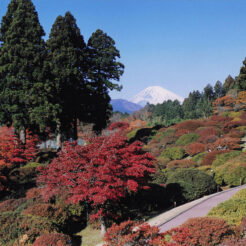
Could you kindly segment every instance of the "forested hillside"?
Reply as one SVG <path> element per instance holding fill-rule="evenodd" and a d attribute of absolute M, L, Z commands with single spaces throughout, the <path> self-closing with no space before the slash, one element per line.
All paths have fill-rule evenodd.
<path fill-rule="evenodd" d="M 43 38 L 45 34 L 38 18 L 38 14 L 31 0 L 10 0 L 6 14 L 1 20 L 0 35 L 0 245 L 6 246 L 27 245 L 41 246 L 94 245 L 104 240 L 106 246 L 127 245 L 159 246 L 226 245 L 245 245 L 246 196 L 244 191 L 210 211 L 209 217 L 192 219 L 181 226 L 160 234 L 158 229 L 142 222 L 172 208 L 209 194 L 246 183 L 246 59 L 237 77 L 228 76 L 224 83 L 218 82 L 213 86 L 207 85 L 202 92 L 195 90 L 182 102 L 169 100 L 155 106 L 150 104 L 132 115 L 117 113 L 112 114 L 109 92 L 113 90 L 120 91 L 122 87 L 119 83 L 125 67 L 119 60 L 120 54 L 113 39 L 103 31 L 99 29 L 92 33 L 86 43 L 73 15 L 69 12 L 56 18 L 46 41 Z M 55 140 L 58 148 L 40 148 L 40 144 L 49 140 Z"/>

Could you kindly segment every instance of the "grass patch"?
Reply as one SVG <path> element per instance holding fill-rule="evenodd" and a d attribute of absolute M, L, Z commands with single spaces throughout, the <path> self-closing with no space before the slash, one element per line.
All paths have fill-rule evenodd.
<path fill-rule="evenodd" d="M 100 243 L 102 243 L 102 239 L 100 230 L 95 229 L 90 225 L 88 225 L 85 229 L 78 233 L 77 234 L 77 235 L 82 236 L 82 241 L 81 246 L 94 246 Z"/>

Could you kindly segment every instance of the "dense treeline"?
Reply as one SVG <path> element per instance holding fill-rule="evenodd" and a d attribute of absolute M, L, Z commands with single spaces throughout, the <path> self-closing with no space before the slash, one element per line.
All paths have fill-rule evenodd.
<path fill-rule="evenodd" d="M 59 146 L 63 138 L 77 138 L 77 121 L 93 123 L 95 131 L 100 131 L 107 125 L 112 109 L 110 103 L 109 90 L 120 90 L 121 86 L 117 83 L 123 73 L 124 65 L 117 61 L 121 53 L 116 49 L 114 40 L 100 29 L 93 33 L 86 44 L 74 17 L 68 12 L 63 16 L 58 16 L 53 25 L 46 43 L 43 38 L 45 34 L 43 29 L 39 22 L 38 15 L 33 4 L 30 0 L 12 0 L 8 6 L 7 13 L 2 19 L 0 30 L 0 121 L 1 125 L 13 126 L 16 132 L 24 143 L 26 130 L 28 129 L 39 134 L 56 133 Z"/>
<path fill-rule="evenodd" d="M 234 79 L 229 75 L 223 84 L 219 81 L 216 82 L 214 86 L 209 84 L 204 88 L 202 92 L 195 90 L 189 93 L 189 95 L 182 103 L 177 100 L 173 101 L 169 100 L 165 101 L 161 104 L 154 105 L 148 104 L 141 110 L 133 114 L 133 118 L 138 118 L 147 122 L 152 125 L 163 125 L 168 126 L 179 122 L 188 119 L 207 118 L 213 114 L 213 103 L 219 98 L 229 95 L 235 98 L 237 96 L 238 92 L 244 90 L 244 86 L 246 83 L 246 71 L 245 67 L 242 67 L 239 76 Z"/>

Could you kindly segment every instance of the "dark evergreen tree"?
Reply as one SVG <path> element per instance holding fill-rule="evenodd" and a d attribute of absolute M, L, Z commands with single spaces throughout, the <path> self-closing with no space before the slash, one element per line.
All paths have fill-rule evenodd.
<path fill-rule="evenodd" d="M 0 56 L 0 70 L 1 74 L 0 81 L 0 124 L 13 125 L 16 130 L 25 133 L 25 129 L 37 130 L 43 127 L 44 114 L 43 113 L 43 118 L 35 118 L 36 112 L 40 110 L 40 105 L 44 105 L 44 96 L 42 95 L 44 90 L 43 65 L 43 61 L 45 54 L 45 44 L 42 38 L 45 34 L 44 31 L 39 22 L 37 13 L 34 6 L 30 0 L 12 0 L 9 5 L 6 15 L 2 19 L 0 31 L 0 39 L 1 43 Z M 25 134 L 23 134 L 23 141 L 25 141 Z"/>
<path fill-rule="evenodd" d="M 110 104 L 109 90 L 121 90 L 121 86 L 117 85 L 119 84 L 112 81 L 119 81 L 122 74 L 124 70 L 124 65 L 116 60 L 120 57 L 120 52 L 116 49 L 114 40 L 101 30 L 96 30 L 98 31 L 94 32 L 88 41 L 87 48 L 88 79 L 89 81 L 90 87 L 93 91 L 93 97 L 91 97 L 90 109 L 91 115 L 91 121 L 95 123 L 94 130 L 99 131 L 105 127 L 112 111 L 112 107 Z"/>
<path fill-rule="evenodd" d="M 77 120 L 87 120 L 88 116 L 86 114 L 88 107 L 85 106 L 88 101 L 88 97 L 90 94 L 89 89 L 86 88 L 85 77 L 86 68 L 85 55 L 85 51 L 86 45 L 78 27 L 77 27 L 75 18 L 68 11 L 64 17 L 58 16 L 53 25 L 47 42 L 49 67 L 51 72 L 50 83 L 51 95 L 50 99 L 53 105 L 56 105 L 56 111 L 58 146 L 59 148 L 61 141 L 61 133 L 65 133 L 66 137 L 71 137 L 68 132 L 72 127 L 74 129 L 72 137 L 75 139 L 77 138 Z"/>
<path fill-rule="evenodd" d="M 198 102 L 196 106 L 195 111 L 198 117 L 208 118 L 208 117 L 212 115 L 213 111 L 212 104 L 213 103 L 205 98 L 201 98 Z"/>
<path fill-rule="evenodd" d="M 203 95 L 197 90 L 190 93 L 187 99 L 186 97 L 182 105 L 183 110 L 184 114 L 184 118 L 187 119 L 192 119 L 201 117 L 201 115 L 197 113 L 196 107 L 197 103 L 202 99 Z"/>
<path fill-rule="evenodd" d="M 161 104 L 157 104 L 154 108 L 153 113 L 153 117 L 160 117 L 161 121 L 166 125 L 169 125 L 175 122 L 177 122 L 184 117 L 183 112 L 182 106 L 181 106 L 179 101 L 177 100 L 173 100 L 175 101 L 167 100 L 169 101 L 165 101 Z"/>
<path fill-rule="evenodd" d="M 219 81 L 217 81 L 214 87 L 214 90 L 215 98 L 219 98 L 224 96 L 225 94 L 225 89 L 223 87 L 222 83 Z"/>
<path fill-rule="evenodd" d="M 213 87 L 209 84 L 204 88 L 204 92 L 203 94 L 205 99 L 210 100 L 208 101 L 212 101 L 213 100 L 215 96 Z"/>
<path fill-rule="evenodd" d="M 236 83 L 235 79 L 230 76 L 232 75 L 229 75 L 226 79 L 223 85 L 223 87 L 226 94 L 230 89 L 232 89 L 236 88 Z"/>
<path fill-rule="evenodd" d="M 246 58 L 243 62 L 243 66 L 241 67 L 239 75 L 236 80 L 236 89 L 242 90 L 246 90 Z"/>
<path fill-rule="evenodd" d="M 9 3 L 7 10 L 6 15 L 2 17 L 0 29 L 0 44 L 4 44 L 3 43 L 5 39 L 5 36 L 7 31 L 10 26 L 14 16 L 14 14 L 16 10 L 18 5 L 17 6 L 17 1 L 13 1 L 13 0 Z"/>

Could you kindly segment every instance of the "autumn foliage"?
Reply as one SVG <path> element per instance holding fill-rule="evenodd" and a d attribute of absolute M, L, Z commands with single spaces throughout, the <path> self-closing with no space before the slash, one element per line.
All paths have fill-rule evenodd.
<path fill-rule="evenodd" d="M 203 126 L 203 123 L 201 121 L 195 120 L 188 120 L 186 121 L 185 121 L 176 125 L 175 124 L 175 128 L 179 130 L 180 129 L 185 129 L 189 131 L 189 132 L 193 132 L 194 131 L 198 128 Z"/>
<path fill-rule="evenodd" d="M 14 134 L 12 128 L 2 127 L 0 129 L 0 167 L 5 166 L 10 167 L 15 165 L 24 164 L 31 160 L 35 157 L 37 150 L 37 144 L 38 140 L 36 136 L 32 136 L 30 132 L 27 132 L 26 144 L 24 146 L 21 142 Z"/>
<path fill-rule="evenodd" d="M 246 108 L 246 91 L 243 91 L 239 92 L 239 93 L 237 97 L 236 104 L 236 105 L 238 109 L 240 109 L 245 110 Z"/>
<path fill-rule="evenodd" d="M 207 165 L 205 166 L 212 165 L 213 161 L 215 160 L 217 155 L 227 153 L 231 151 L 229 150 L 215 150 L 217 151 L 208 152 L 203 159 L 201 163 L 201 165 Z"/>
<path fill-rule="evenodd" d="M 232 129 L 240 126 L 246 126 L 246 120 L 239 120 L 237 121 L 232 121 L 228 122 L 223 125 L 223 130 L 226 134 L 227 133 Z"/>
<path fill-rule="evenodd" d="M 225 138 L 220 138 L 214 143 L 213 143 L 212 147 L 213 149 L 217 149 L 221 147 L 228 150 L 228 149 L 231 150 L 239 149 L 241 148 L 239 142 L 240 144 L 240 140 L 239 138 L 223 137 Z"/>
<path fill-rule="evenodd" d="M 204 152 L 206 149 L 206 145 L 202 143 L 200 143 L 194 142 L 196 143 L 191 143 L 187 145 L 185 149 L 187 153 L 191 156 L 196 155 L 196 154 Z"/>
<path fill-rule="evenodd" d="M 141 147 L 142 143 L 137 141 L 131 144 L 127 143 L 126 137 L 121 132 L 116 132 L 111 135 L 105 137 L 104 135 L 91 139 L 89 144 L 85 146 L 80 146 L 75 144 L 67 143 L 59 154 L 58 158 L 54 159 L 51 164 L 41 170 L 38 182 L 46 185 L 46 199 L 54 194 L 59 193 L 60 188 L 66 188 L 69 195 L 68 201 L 72 203 L 77 203 L 80 201 L 87 201 L 97 210 L 95 217 L 106 214 L 103 208 L 106 202 L 113 202 L 125 196 L 128 191 L 135 192 L 140 189 L 147 189 L 148 185 L 149 175 L 155 172 L 152 155 L 143 151 Z"/>
<path fill-rule="evenodd" d="M 187 238 L 191 235 L 188 229 L 179 228 L 175 228 L 171 230 L 164 233 L 160 233 L 158 228 L 154 226 L 150 226 L 149 224 L 145 223 L 142 224 L 138 222 L 131 221 L 127 221 L 118 225 L 114 224 L 107 232 L 104 237 L 105 242 L 104 246 L 120 246 L 125 245 L 148 246 L 176 246 L 187 245 L 186 242 Z M 166 237 L 170 238 L 166 241 Z"/>
<path fill-rule="evenodd" d="M 46 245 L 59 246 L 70 246 L 71 244 L 71 238 L 67 235 L 60 233 L 51 233 L 49 234 L 44 234 L 38 237 L 32 245 L 35 246 L 42 246 Z"/>
<path fill-rule="evenodd" d="M 167 168 L 188 168 L 195 167 L 197 166 L 196 162 L 192 161 L 194 160 L 182 159 L 184 160 L 174 160 L 170 162 L 167 164 Z"/>
<path fill-rule="evenodd" d="M 108 130 L 112 131 L 113 130 L 125 130 L 129 127 L 129 123 L 125 122 L 115 122 L 111 124 L 108 128 Z"/>
<path fill-rule="evenodd" d="M 218 136 L 220 135 L 220 133 L 218 129 L 218 128 L 213 127 L 209 126 L 211 127 L 202 127 L 197 129 L 196 132 L 197 134 L 198 132 L 199 136 L 206 137 L 204 136 L 209 136 L 213 135 Z"/>
<path fill-rule="evenodd" d="M 233 97 L 226 95 L 226 96 L 216 99 L 214 103 L 213 104 L 213 109 L 215 114 L 218 114 L 222 112 L 227 111 L 233 110 L 234 107 L 236 103 L 236 101 Z"/>
<path fill-rule="evenodd" d="M 37 152 L 37 144 L 38 140 L 37 136 L 32 136 L 32 134 L 27 131 L 27 136 L 25 145 L 20 141 L 14 133 L 12 128 L 4 127 L 0 127 L 0 194 L 4 192 L 9 191 L 9 181 L 7 176 L 11 169 L 27 163 L 35 157 Z"/>
<path fill-rule="evenodd" d="M 203 217 L 199 218 L 193 218 L 188 220 L 188 221 L 181 225 L 181 228 L 187 229 L 193 233 L 186 240 L 187 245 L 191 246 L 195 245 L 206 246 L 211 246 L 216 245 L 220 243 L 225 239 L 233 235 L 233 233 L 234 233 L 230 227 L 224 220 L 216 218 Z"/>

